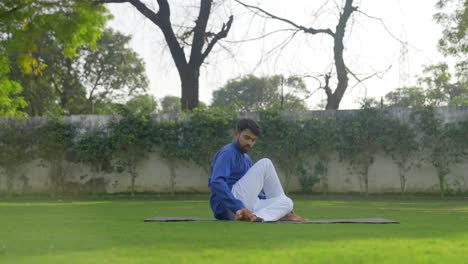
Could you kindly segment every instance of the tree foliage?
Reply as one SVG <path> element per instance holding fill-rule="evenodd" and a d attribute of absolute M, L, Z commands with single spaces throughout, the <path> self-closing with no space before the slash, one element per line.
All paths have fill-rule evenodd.
<path fill-rule="evenodd" d="M 156 110 L 157 106 L 157 102 L 153 96 L 151 95 L 143 94 L 145 95 L 140 95 L 136 96 L 131 99 L 125 104 L 125 108 L 129 110 L 131 113 L 138 114 L 150 114 L 154 112 Z"/>
<path fill-rule="evenodd" d="M 16 67 L 23 74 L 38 77 L 48 65 L 44 63 L 42 56 L 52 50 L 60 50 L 61 54 L 68 58 L 74 57 L 78 48 L 85 44 L 95 49 L 95 43 L 99 37 L 108 15 L 107 11 L 104 7 L 94 4 L 90 1 L 77 1 L 59 0 L 55 1 L 41 0 L 4 0 L 0 6 L 0 52 L 0 80 L 5 86 L 1 85 L 2 97 L 6 94 L 10 101 L 16 97 L 15 93 L 21 92 L 19 86 L 11 80 L 7 69 Z M 24 101 L 20 98 L 10 104 L 10 109 L 16 109 L 24 107 Z M 44 45 L 43 38 L 52 40 Z"/>
<path fill-rule="evenodd" d="M 161 112 L 164 113 L 179 113 L 182 111 L 181 104 L 181 98 L 176 96 L 166 96 L 161 99 Z"/>
<path fill-rule="evenodd" d="M 289 110 L 307 110 L 304 100 L 304 96 L 307 92 L 304 82 L 299 78 L 293 76 L 285 79 L 280 75 L 257 77 L 253 75 L 248 75 L 238 79 L 232 79 L 222 88 L 213 92 L 213 99 L 212 106 L 224 107 L 233 105 L 237 111 L 246 112 L 254 112 L 274 108 Z M 289 91 L 283 91 L 287 89 Z"/>
<path fill-rule="evenodd" d="M 136 96 L 145 91 L 148 86 L 148 81 L 145 72 L 144 63 L 135 52 L 128 47 L 130 39 L 130 37 L 106 28 L 97 43 L 97 49 L 93 50 L 87 49 L 83 49 L 76 61 L 77 66 L 81 72 L 80 80 L 82 84 L 86 89 L 87 99 L 91 114 L 95 112 L 95 105 L 103 104 L 129 97 Z"/>
<path fill-rule="evenodd" d="M 424 91 L 421 87 L 415 86 L 409 87 L 402 87 L 388 93 L 385 96 L 386 101 L 389 106 L 400 107 L 406 107 L 410 108 L 421 107 L 425 105 L 426 101 L 426 96 Z"/>

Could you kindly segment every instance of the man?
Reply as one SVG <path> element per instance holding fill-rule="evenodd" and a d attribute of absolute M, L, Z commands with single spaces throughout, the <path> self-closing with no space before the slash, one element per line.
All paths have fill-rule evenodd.
<path fill-rule="evenodd" d="M 255 121 L 248 119 L 242 119 L 237 123 L 234 135 L 234 141 L 227 145 L 217 152 L 213 158 L 211 166 L 211 172 L 208 185 L 211 191 L 210 198 L 210 205 L 215 217 L 221 220 L 238 220 L 255 222 L 262 221 L 305 221 L 302 217 L 297 216 L 293 211 L 293 203 L 291 199 L 286 196 L 284 192 L 275 169 L 272 163 L 269 159 L 261 159 L 257 163 L 253 164 L 247 152 L 251 150 L 260 134 L 260 128 Z"/>

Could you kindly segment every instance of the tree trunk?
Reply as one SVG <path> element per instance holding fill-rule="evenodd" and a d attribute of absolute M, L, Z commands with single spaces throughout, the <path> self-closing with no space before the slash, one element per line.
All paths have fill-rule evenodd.
<path fill-rule="evenodd" d="M 370 166 L 366 165 L 363 176 L 365 191 L 365 195 L 368 196 L 369 194 L 368 189 L 369 191 L 368 184 L 368 173 L 369 167 Z"/>
<path fill-rule="evenodd" d="M 329 188 L 328 181 L 328 160 L 327 158 L 324 158 L 320 159 L 324 167 L 324 169 L 322 177 L 322 187 L 323 193 L 325 196 L 328 195 L 328 186 Z"/>
<path fill-rule="evenodd" d="M 13 168 L 9 168 L 5 170 L 7 181 L 7 193 L 10 197 L 13 193 L 13 182 L 15 177 L 15 173 L 16 173 L 14 169 Z"/>
<path fill-rule="evenodd" d="M 335 90 L 332 94 L 330 90 L 326 91 L 327 95 L 327 101 L 326 110 L 337 110 L 342 99 L 348 86 L 348 79 L 346 65 L 345 65 L 343 53 L 344 49 L 344 39 L 347 21 L 348 21 L 350 17 L 352 12 L 358 8 L 352 6 L 353 0 L 346 0 L 343 12 L 340 16 L 339 22 L 336 27 L 336 31 L 333 37 L 334 39 L 334 56 L 335 64 L 337 75 L 338 83 Z"/>
<path fill-rule="evenodd" d="M 176 168 L 175 161 L 173 160 L 169 160 L 170 175 L 171 193 L 172 196 L 175 196 L 175 191 L 176 179 L 175 166 Z"/>
<path fill-rule="evenodd" d="M 130 167 L 131 185 L 131 196 L 134 197 L 135 195 L 135 184 L 137 175 L 136 168 L 136 163 L 134 160 L 131 165 L 130 163 Z"/>
<path fill-rule="evenodd" d="M 442 175 L 438 175 L 439 181 L 440 192 L 441 198 L 444 198 L 445 194 L 444 179 L 445 177 Z"/>
<path fill-rule="evenodd" d="M 183 110 L 192 110 L 198 106 L 199 100 L 198 102 L 199 94 L 199 70 L 200 66 L 190 66 L 185 69 L 180 75 L 182 90 L 181 105 Z"/>
<path fill-rule="evenodd" d="M 403 169 L 400 165 L 399 167 L 400 184 L 401 191 L 401 195 L 404 195 L 406 187 L 406 177 L 404 173 Z"/>

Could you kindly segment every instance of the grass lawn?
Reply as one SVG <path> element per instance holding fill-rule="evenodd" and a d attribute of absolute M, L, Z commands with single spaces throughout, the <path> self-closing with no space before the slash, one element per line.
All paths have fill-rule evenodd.
<path fill-rule="evenodd" d="M 133 199 L 103 198 L 74 200 L 68 199 L 60 200 L 44 199 L 40 201 L 21 198 L 0 198 L 0 263 L 199 263 L 399 263 L 468 263 L 468 200 L 454 200 L 382 198 L 331 198 L 323 199 L 319 197 L 295 199 L 296 212 L 308 218 L 346 218 L 381 217 L 401 221 L 401 224 L 317 224 L 307 225 L 285 224 L 261 224 L 229 221 L 211 222 L 144 223 L 142 219 L 157 216 L 186 216 L 211 217 L 207 202 L 200 199 L 170 200 L 149 197 Z"/>

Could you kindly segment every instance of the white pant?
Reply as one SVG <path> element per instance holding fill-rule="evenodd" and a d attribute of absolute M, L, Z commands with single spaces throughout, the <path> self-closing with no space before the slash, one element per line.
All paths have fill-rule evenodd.
<path fill-rule="evenodd" d="M 284 192 L 275 169 L 271 161 L 265 158 L 260 160 L 252 166 L 240 180 L 234 184 L 231 192 L 235 198 L 243 202 L 244 206 L 257 216 L 261 218 L 265 221 L 276 221 L 290 212 L 293 208 L 293 203 L 291 199 L 286 196 Z M 258 195 L 262 190 L 265 194 L 266 198 L 265 200 L 259 199 Z"/>

